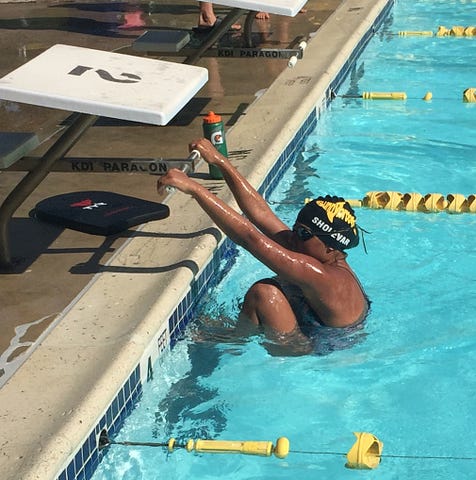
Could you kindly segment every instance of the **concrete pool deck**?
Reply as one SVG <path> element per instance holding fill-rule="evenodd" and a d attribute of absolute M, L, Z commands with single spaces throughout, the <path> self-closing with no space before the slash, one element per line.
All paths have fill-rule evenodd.
<path fill-rule="evenodd" d="M 106 189 L 157 201 L 154 177 L 134 175 L 51 174 L 15 215 L 12 231 L 16 255 L 23 258 L 18 271 L 1 275 L 2 326 L 0 352 L 8 352 L 11 360 L 4 375 L 14 372 L 0 390 L 2 445 L 1 469 L 3 479 L 51 479 L 60 473 L 137 364 L 143 362 L 193 278 L 207 265 L 222 236 L 191 199 L 176 193 L 166 200 L 172 212 L 168 219 L 150 223 L 127 235 L 111 238 L 95 237 L 38 223 L 28 218 L 28 211 L 43 197 L 80 189 Z M 224 121 L 235 125 L 227 127 L 227 142 L 233 161 L 254 185 L 259 185 L 311 111 L 322 102 L 329 85 L 386 4 L 385 0 L 355 0 L 322 2 L 315 0 L 307 3 L 307 12 L 292 19 L 272 18 L 272 28 L 289 38 L 319 30 L 294 69 L 286 69 L 286 61 L 245 59 L 204 59 L 198 64 L 209 69 L 210 81 L 174 124 L 164 127 L 98 122 L 70 153 L 75 156 L 160 156 L 178 158 L 186 156 L 188 141 L 201 135 L 201 116 L 209 110 L 222 114 Z M 4 56 L 0 62 L 2 75 L 56 42 L 96 48 L 114 50 L 138 35 L 137 29 L 119 29 L 116 20 L 126 12 L 103 12 L 92 3 L 55 5 L 41 2 L 7 5 L 0 21 Z M 57 111 L 2 103 L 0 119 L 2 130 L 35 130 L 59 117 Z M 167 11 L 145 21 L 189 27 L 196 23 L 196 5 L 172 1 Z M 208 180 L 204 164 L 195 175 L 226 201 L 232 201 L 222 181 Z M 109 35 L 83 34 L 80 27 L 91 14 Z M 0 173 L 0 191 L 3 198 L 20 174 Z M 48 17 L 50 7 L 60 18 L 75 17 L 61 29 L 58 17 Z M 177 4 L 188 13 L 177 17 Z M 255 92 L 268 89 L 255 100 Z"/>

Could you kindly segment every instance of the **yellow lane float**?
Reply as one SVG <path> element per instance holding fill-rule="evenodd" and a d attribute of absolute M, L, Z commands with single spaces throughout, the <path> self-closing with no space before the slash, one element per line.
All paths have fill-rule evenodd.
<path fill-rule="evenodd" d="M 399 31 L 398 34 L 400 36 L 432 36 L 434 35 L 433 31 Z"/>
<path fill-rule="evenodd" d="M 476 26 L 454 26 L 450 28 L 447 28 L 443 26 L 439 26 L 435 36 L 441 37 L 446 36 L 451 36 L 460 37 L 464 36 L 469 37 L 476 36 Z"/>
<path fill-rule="evenodd" d="M 476 88 L 467 88 L 463 93 L 463 102 L 468 103 L 476 103 Z"/>
<path fill-rule="evenodd" d="M 283 459 L 289 454 L 290 448 L 290 441 L 285 437 L 279 437 L 275 445 L 270 441 L 242 441 L 226 440 L 190 439 L 184 443 L 178 442 L 175 438 L 171 438 L 166 442 L 115 441 L 110 440 L 106 431 L 102 431 L 99 440 L 99 450 L 113 445 L 134 446 L 161 447 L 165 447 L 170 453 L 177 449 L 183 449 L 188 452 L 207 453 L 226 453 L 261 456 L 269 457 L 273 455 L 278 458 Z"/>
<path fill-rule="evenodd" d="M 364 432 L 353 432 L 356 437 L 356 441 L 347 454 L 347 460 L 346 467 L 352 469 L 374 469 L 379 465 L 383 448 L 383 444 L 377 437 L 370 433 Z"/>
<path fill-rule="evenodd" d="M 461 194 L 449 194 L 445 196 L 440 193 L 429 193 L 425 195 L 415 192 L 407 193 L 403 193 L 392 191 L 372 191 L 366 193 L 365 197 L 361 200 L 355 199 L 346 200 L 354 207 L 365 207 L 375 209 L 398 210 L 429 213 L 435 213 L 445 211 L 448 213 L 476 213 L 476 195 L 472 194 L 466 197 Z"/>
<path fill-rule="evenodd" d="M 450 28 L 443 26 L 439 26 L 436 32 L 430 31 L 399 31 L 398 34 L 400 36 L 429 36 L 446 37 L 450 36 L 457 37 L 471 37 L 476 36 L 476 26 L 454 26 Z"/>
<path fill-rule="evenodd" d="M 275 446 L 269 441 L 238 441 L 216 440 L 205 440 L 201 439 L 188 441 L 185 448 L 189 452 L 194 451 L 200 453 L 236 453 L 248 455 L 266 456 L 268 457 L 273 454 L 278 458 L 285 458 L 289 452 L 289 440 L 285 437 L 278 438 Z M 169 445 L 169 451 L 172 451 L 174 447 Z"/>
<path fill-rule="evenodd" d="M 342 98 L 352 98 L 357 99 L 361 98 L 367 100 L 407 100 L 407 96 L 406 92 L 378 92 L 371 91 L 367 92 L 363 92 L 362 94 L 354 95 L 338 95 Z M 476 88 L 472 87 L 464 90 L 463 93 L 463 102 L 468 103 L 476 103 Z M 432 91 L 427 91 L 422 98 L 423 100 L 428 101 L 432 100 L 433 96 Z M 334 98 L 338 96 L 334 94 Z"/>
<path fill-rule="evenodd" d="M 408 95 L 404 92 L 362 92 L 362 99 L 377 100 L 406 100 Z"/>

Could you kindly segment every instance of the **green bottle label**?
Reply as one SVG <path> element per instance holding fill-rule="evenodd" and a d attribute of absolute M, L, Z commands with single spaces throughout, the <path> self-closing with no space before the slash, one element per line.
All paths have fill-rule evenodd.
<path fill-rule="evenodd" d="M 218 123 L 210 124 L 203 123 L 203 128 L 204 136 L 210 140 L 210 141 L 215 147 L 223 156 L 228 157 L 228 155 L 224 132 L 223 131 L 223 122 Z M 219 169 L 215 166 L 209 164 L 209 173 L 213 179 L 224 179 Z"/>

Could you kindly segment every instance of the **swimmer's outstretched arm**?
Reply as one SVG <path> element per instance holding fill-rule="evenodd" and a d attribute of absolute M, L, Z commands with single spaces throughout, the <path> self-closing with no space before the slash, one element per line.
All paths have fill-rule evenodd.
<path fill-rule="evenodd" d="M 247 250 L 277 274 L 289 280 L 300 284 L 315 276 L 322 277 L 323 273 L 322 264 L 316 260 L 289 250 L 255 227 L 252 222 L 229 206 L 213 193 L 180 170 L 172 169 L 159 178 L 157 185 L 159 191 L 168 186 L 174 187 L 184 193 L 191 195 L 214 222 L 230 239 Z"/>
<path fill-rule="evenodd" d="M 208 140 L 204 138 L 191 142 L 189 148 L 198 150 L 205 161 L 209 164 L 214 165 L 220 169 L 226 182 L 233 194 L 240 208 L 249 220 L 266 235 L 272 238 L 278 233 L 289 229 L 274 213 L 264 199 L 255 189 L 224 156 L 220 154 Z"/>
<path fill-rule="evenodd" d="M 175 169 L 171 169 L 164 175 L 160 177 L 157 182 L 157 188 L 159 192 L 168 186 L 173 187 L 182 192 L 191 195 L 214 222 L 231 240 L 247 249 L 259 238 L 264 236 L 255 228 L 251 222 L 236 211 L 203 186 L 188 176 L 182 171 Z"/>

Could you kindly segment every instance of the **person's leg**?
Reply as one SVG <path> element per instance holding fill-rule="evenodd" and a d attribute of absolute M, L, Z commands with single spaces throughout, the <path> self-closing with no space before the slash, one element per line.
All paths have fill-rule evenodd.
<path fill-rule="evenodd" d="M 212 3 L 208 2 L 199 2 L 199 14 L 198 27 L 202 26 L 205 27 L 214 25 L 216 21 L 216 16 L 215 16 Z"/>
<path fill-rule="evenodd" d="M 199 12 L 198 27 L 201 28 L 213 27 L 218 19 L 214 13 L 213 4 L 209 2 L 199 2 Z M 231 30 L 240 30 L 242 25 L 238 24 L 234 24 L 231 26 Z"/>
<path fill-rule="evenodd" d="M 282 290 L 276 285 L 275 283 L 264 280 L 254 284 L 248 291 L 245 297 L 239 319 L 240 323 L 250 323 L 256 326 L 261 326 L 272 330 L 279 333 L 290 333 L 296 331 L 298 328 L 297 320 L 289 302 Z"/>

